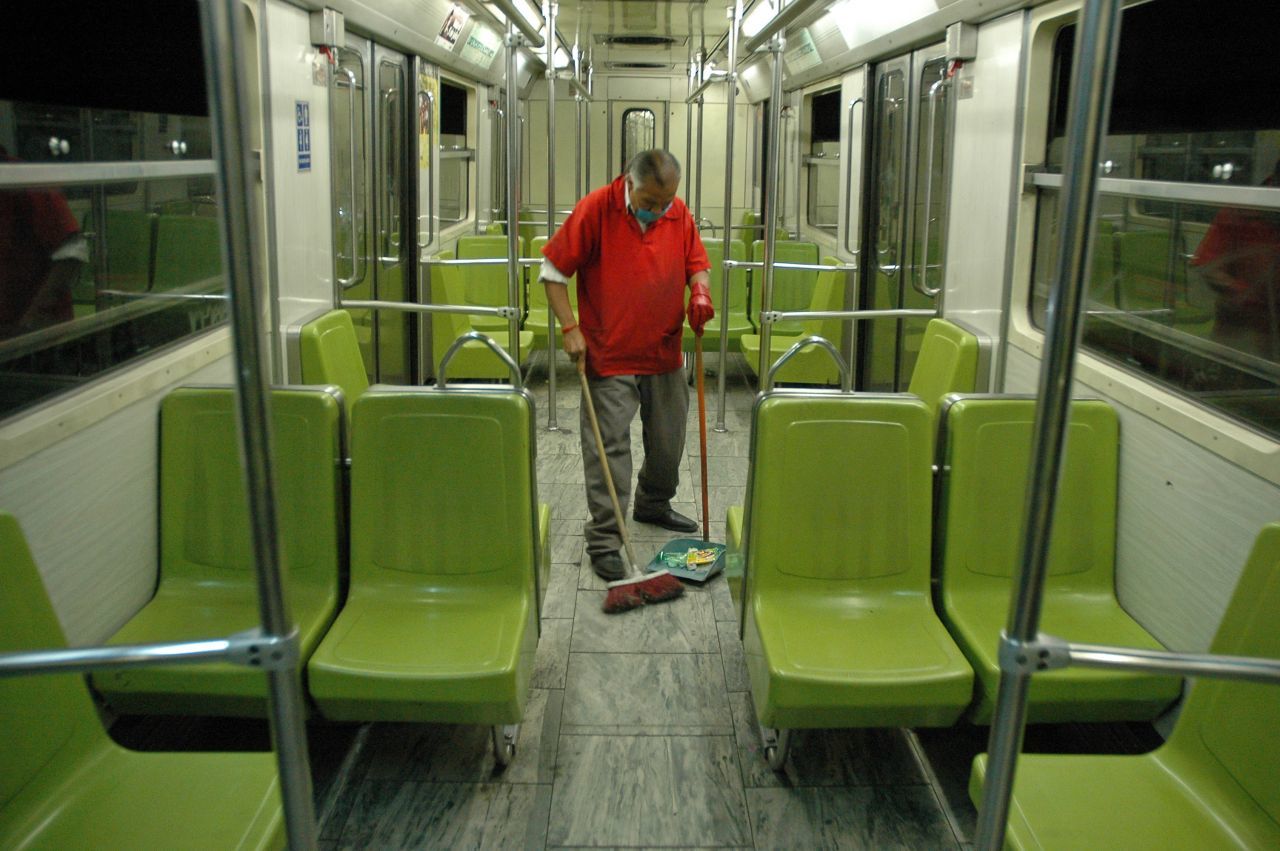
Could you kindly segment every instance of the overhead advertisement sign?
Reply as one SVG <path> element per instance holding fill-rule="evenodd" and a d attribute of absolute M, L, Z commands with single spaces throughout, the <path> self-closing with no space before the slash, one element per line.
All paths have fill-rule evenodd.
<path fill-rule="evenodd" d="M 502 43 L 498 34 L 478 22 L 471 30 L 460 53 L 462 59 L 487 70 L 491 66 Z"/>
<path fill-rule="evenodd" d="M 801 73 L 820 64 L 821 58 L 807 27 L 800 31 L 796 41 L 796 45 L 785 52 L 784 57 L 788 71 L 793 75 Z"/>

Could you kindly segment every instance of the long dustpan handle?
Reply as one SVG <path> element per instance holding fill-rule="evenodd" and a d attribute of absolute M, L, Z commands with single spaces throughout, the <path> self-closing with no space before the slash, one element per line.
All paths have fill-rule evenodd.
<path fill-rule="evenodd" d="M 708 476 L 706 412 L 702 342 L 701 333 L 695 336 L 695 363 L 699 418 L 701 466 L 701 487 L 703 530 L 703 541 L 710 541 L 708 499 Z"/>
<path fill-rule="evenodd" d="M 639 571 L 631 546 L 625 520 L 616 492 L 615 486 L 606 454 L 585 370 L 586 366 L 585 353 L 579 357 L 577 364 L 584 400 L 604 475 L 616 520 L 627 556 L 629 576 L 636 576 Z"/>

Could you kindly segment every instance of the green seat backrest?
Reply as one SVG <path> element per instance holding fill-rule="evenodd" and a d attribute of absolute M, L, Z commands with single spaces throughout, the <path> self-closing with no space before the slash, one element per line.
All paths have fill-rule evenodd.
<path fill-rule="evenodd" d="M 545 231 L 546 223 L 546 214 L 524 210 L 519 213 L 518 220 L 518 234 L 523 245 L 527 245 L 541 231 Z"/>
<path fill-rule="evenodd" d="M 908 391 L 924 400 L 935 417 L 942 397 L 949 393 L 972 393 L 976 388 L 979 347 L 977 337 L 945 319 L 936 318 L 929 321 L 926 327 L 919 354 L 913 369 Z"/>
<path fill-rule="evenodd" d="M 6 737 L 0 761 L 0 811 L 47 766 L 57 759 L 65 768 L 104 744 L 106 739 L 82 678 L 76 674 L 0 677 L 0 727 Z M 66 647 L 66 641 L 16 518 L 0 512 L 0 653 Z"/>
<path fill-rule="evenodd" d="M 710 286 L 713 303 L 719 307 L 723 281 L 723 238 L 703 238 L 702 242 L 710 263 Z M 746 270 L 740 267 L 730 270 L 729 306 L 729 314 L 742 316 L 748 312 L 749 298 Z M 745 242 L 735 239 L 730 242 L 730 260 L 741 262 L 746 260 Z"/>
<path fill-rule="evenodd" d="M 775 269 L 772 309 L 779 311 L 807 310 L 812 302 L 818 272 L 803 270 Z M 775 262 L 817 264 L 819 259 L 818 247 L 815 243 L 777 240 L 775 244 Z M 760 286 L 757 282 L 762 280 L 762 272 L 757 270 L 752 279 L 754 307 L 762 307 Z M 763 262 L 765 244 L 764 240 L 756 240 L 753 244 L 753 262 Z"/>
<path fill-rule="evenodd" d="M 531 457 L 532 402 L 524 393 L 510 390 L 474 391 L 373 388 L 356 402 L 353 414 L 351 457 L 351 585 L 399 583 L 412 586 L 428 580 L 434 587 L 453 582 L 532 586 L 535 554 L 533 524 L 534 488 Z"/>
<path fill-rule="evenodd" d="M 157 215 L 140 211 L 107 210 L 105 234 L 99 234 L 97 238 L 105 238 L 107 250 L 107 267 L 101 277 L 104 288 L 140 293 L 149 289 L 152 282 Z M 96 230 L 91 211 L 85 218 L 83 229 L 88 233 Z M 85 264 L 85 273 L 91 276 L 90 264 Z"/>
<path fill-rule="evenodd" d="M 1030 460 L 1036 400 L 1003 398 L 963 398 L 953 401 L 946 410 L 943 509 L 945 524 L 941 568 L 944 593 L 989 586 L 993 577 L 1005 584 L 1019 568 L 1019 551 Z M 1058 492 L 1048 564 L 1048 589 L 1114 594 L 1119 427 L 1115 410 L 1103 401 L 1073 401 Z"/>
<path fill-rule="evenodd" d="M 1090 296 L 1094 299 L 1111 306 L 1117 306 L 1117 283 L 1115 279 L 1116 259 L 1115 260 L 1116 245 L 1113 225 L 1108 220 L 1099 220 L 1094 239 L 1090 287 Z"/>
<path fill-rule="evenodd" d="M 432 315 L 433 355 L 437 364 L 454 340 L 471 330 L 471 317 L 465 314 L 451 313 L 437 313 Z M 432 302 L 444 304 L 462 304 L 467 302 L 461 267 L 453 266 L 436 266 L 431 268 Z M 454 259 L 454 251 L 444 251 L 435 255 L 435 259 L 445 260 Z"/>
<path fill-rule="evenodd" d="M 533 265 L 530 269 L 528 302 L 531 310 L 543 310 L 549 307 L 546 296 L 545 286 L 538 281 L 538 267 Z M 541 257 L 543 248 L 549 240 L 546 236 L 533 237 L 527 256 L 534 257 Z M 571 277 L 567 288 L 569 301 L 576 311 L 577 301 L 576 275 Z"/>
<path fill-rule="evenodd" d="M 1280 693 L 1280 686 L 1204 678 L 1194 682 L 1185 706 L 1166 748 L 1192 759 L 1216 761 L 1271 820 L 1280 826 Z M 1234 655 L 1280 659 L 1280 524 L 1274 523 L 1262 528 L 1210 649 L 1213 654 Z"/>
<path fill-rule="evenodd" d="M 350 314 L 344 310 L 333 310 L 303 326 L 300 335 L 300 366 L 302 382 L 306 384 L 330 384 L 341 388 L 348 409 L 355 399 L 367 389 L 369 382 Z"/>
<path fill-rule="evenodd" d="M 508 274 L 506 265 L 495 264 L 464 267 L 454 267 L 464 284 L 464 299 L 460 303 L 489 306 L 502 306 L 508 303 Z M 507 236 L 479 235 L 464 235 L 458 239 L 455 255 L 459 259 L 467 259 L 507 257 Z"/>
<path fill-rule="evenodd" d="M 160 544 L 162 580 L 177 579 L 253 583 L 254 563 L 247 500 L 238 445 L 235 395 L 231 388 L 180 388 L 167 395 L 161 405 L 160 450 Z M 336 591 L 342 509 L 338 495 L 341 476 L 341 407 L 333 394 L 317 389 L 278 389 L 272 391 L 273 441 L 277 507 L 283 560 L 288 572 L 288 588 L 330 586 Z"/>
<path fill-rule="evenodd" d="M 755 460 L 747 495 L 748 594 L 783 593 L 929 593 L 931 506 L 931 418 L 923 402 L 907 396 L 795 395 L 784 392 L 761 397 L 754 412 L 752 456 Z"/>
<path fill-rule="evenodd" d="M 847 278 L 846 273 L 833 271 L 817 273 L 812 300 L 807 309 L 815 311 L 835 311 L 844 309 L 845 286 Z M 821 336 L 839 347 L 842 335 L 842 324 L 839 320 L 826 319 L 804 321 L 803 334 Z M 821 262 L 826 265 L 837 266 L 839 261 L 832 257 L 824 257 Z"/>
<path fill-rule="evenodd" d="M 1170 280 L 1169 269 L 1170 234 L 1166 229 L 1119 232 L 1114 235 L 1116 261 L 1120 277 L 1120 308 L 1128 310 L 1155 309 L 1165 307 L 1165 292 Z"/>
<path fill-rule="evenodd" d="M 156 224 L 156 240 L 153 290 L 163 291 L 214 278 L 221 280 L 223 275 L 218 219 L 205 217 L 160 215 Z"/>

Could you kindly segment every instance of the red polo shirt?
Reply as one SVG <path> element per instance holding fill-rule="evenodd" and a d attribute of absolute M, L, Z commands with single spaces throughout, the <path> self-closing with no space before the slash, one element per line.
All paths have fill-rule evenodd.
<path fill-rule="evenodd" d="M 586 196 L 543 249 L 544 256 L 565 276 L 577 275 L 578 320 L 588 346 L 588 366 L 598 376 L 658 374 L 673 371 L 682 365 L 681 349 L 686 287 L 689 277 L 711 267 L 691 215 L 681 199 L 675 198 L 668 212 L 642 232 L 639 223 L 626 207 L 623 176 Z"/>

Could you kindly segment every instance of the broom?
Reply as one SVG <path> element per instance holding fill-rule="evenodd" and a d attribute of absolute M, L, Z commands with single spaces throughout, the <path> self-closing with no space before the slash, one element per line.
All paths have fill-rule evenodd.
<path fill-rule="evenodd" d="M 626 553 L 627 577 L 607 584 L 607 592 L 602 610 L 608 614 L 619 613 L 637 608 L 647 603 L 660 602 L 676 598 L 685 592 L 683 585 L 665 569 L 643 576 L 637 568 L 624 516 L 620 506 L 603 442 L 585 370 L 585 355 L 578 358 L 578 370 L 589 419 L 613 508 Z"/>

